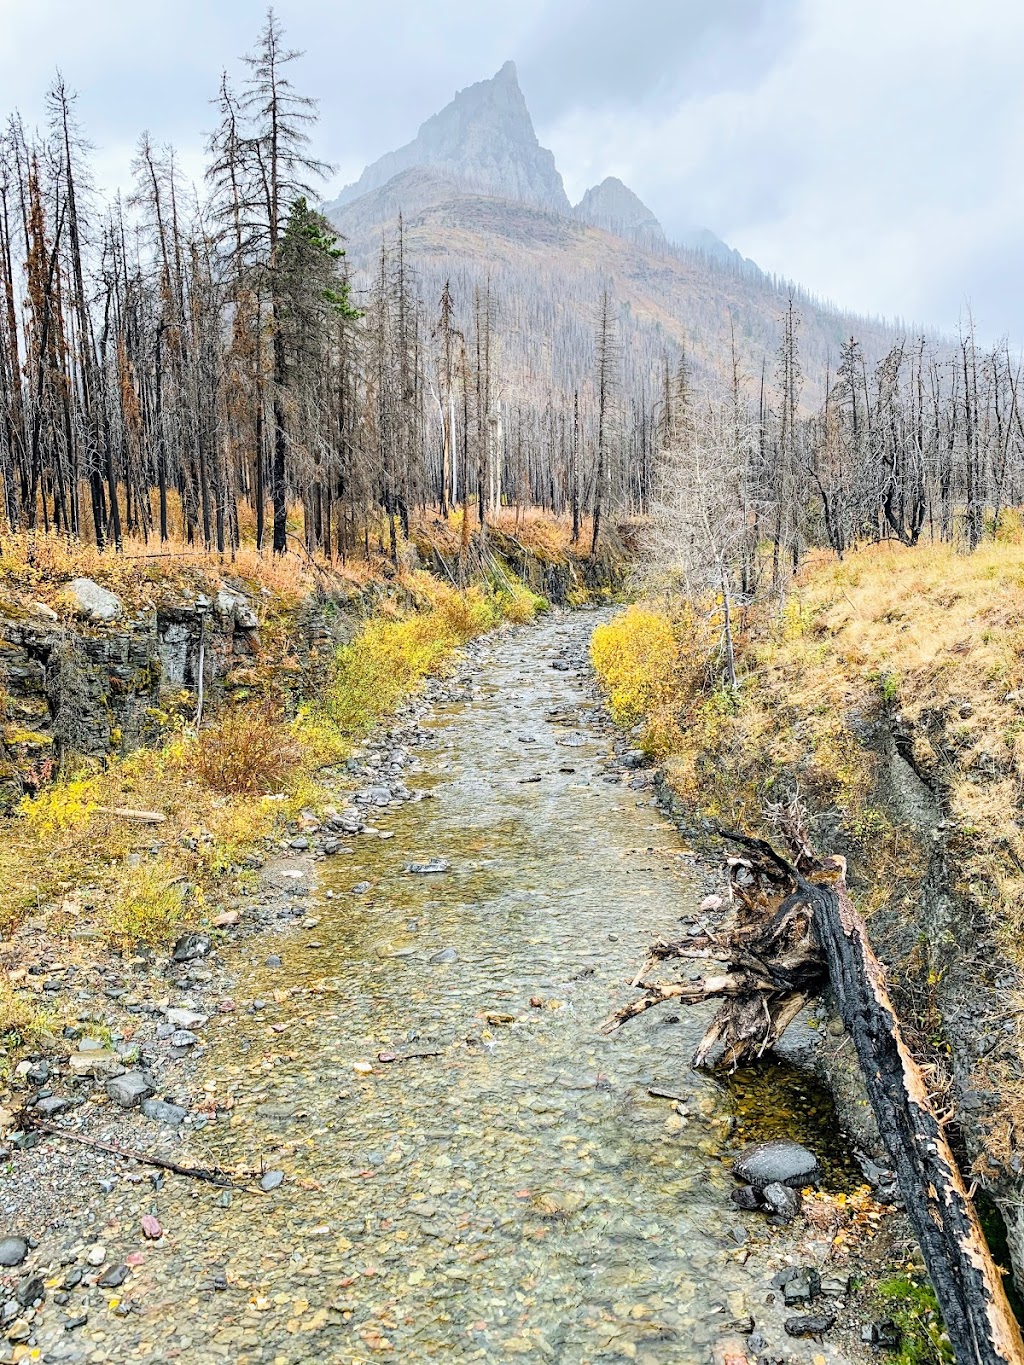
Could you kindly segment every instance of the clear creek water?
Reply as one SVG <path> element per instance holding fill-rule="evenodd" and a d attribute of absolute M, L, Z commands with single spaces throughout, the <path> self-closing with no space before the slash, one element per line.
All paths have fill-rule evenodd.
<path fill-rule="evenodd" d="M 709 1017 L 699 1009 L 672 1023 L 658 1010 L 609 1038 L 598 1032 L 656 935 L 674 935 L 700 893 L 676 837 L 646 792 L 601 779 L 612 737 L 598 722 L 581 672 L 552 668 L 568 649 L 580 656 L 594 619 L 577 615 L 489 642 L 475 658 L 470 699 L 442 704 L 427 715 L 402 779 L 433 798 L 374 814 L 373 824 L 394 837 L 357 836 L 350 852 L 320 862 L 309 924 L 248 940 L 235 1013 L 212 1025 L 202 1066 L 211 1092 L 235 1101 L 230 1121 L 212 1123 L 191 1141 L 191 1156 L 211 1164 L 281 1169 L 285 1179 L 273 1193 L 219 1190 L 173 1178 L 146 1202 L 168 1230 L 167 1249 L 135 1269 L 132 1293 L 145 1305 L 141 1313 L 96 1319 L 75 1340 L 80 1359 L 264 1363 L 476 1360 L 702 1362 L 728 1322 L 750 1311 L 764 1279 L 743 1261 L 744 1217 L 729 1202 L 728 1135 L 738 1100 L 721 1082 L 689 1070 L 689 1057 Z M 410 875 L 406 864 L 437 856 L 452 866 L 440 875 Z M 647 1095 L 651 1085 L 672 1090 L 682 1105 Z"/>

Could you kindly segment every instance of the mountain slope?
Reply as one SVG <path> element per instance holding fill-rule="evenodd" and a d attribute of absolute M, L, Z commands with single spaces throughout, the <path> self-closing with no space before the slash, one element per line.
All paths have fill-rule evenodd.
<path fill-rule="evenodd" d="M 539 402 L 553 386 L 572 389 L 586 383 L 593 364 L 593 323 L 597 304 L 606 288 L 617 308 L 624 380 L 648 391 L 659 383 L 665 357 L 672 364 L 685 351 L 695 377 L 730 374 L 734 337 L 743 370 L 758 383 L 764 370 L 770 384 L 779 347 L 779 323 L 792 287 L 775 283 L 707 229 L 688 229 L 684 245 L 671 244 L 653 212 L 620 180 L 610 177 L 588 191 L 575 209 L 570 206 L 551 153 L 540 147 L 512 63 L 507 63 L 495 77 L 463 90 L 404 147 L 376 161 L 325 210 L 346 240 L 357 294 L 379 268 L 381 236 L 393 237 L 401 214 L 405 230 L 405 258 L 431 315 L 446 281 L 452 282 L 461 327 L 469 334 L 474 290 L 489 290 L 508 381 L 525 396 Z M 845 316 L 810 299 L 797 299 L 802 316 L 800 339 L 807 402 L 818 400 L 819 376 L 835 365 L 840 342 L 856 333 L 870 363 L 889 348 L 893 335 L 885 325 Z"/>
<path fill-rule="evenodd" d="M 597 186 L 588 189 L 580 202 L 573 210 L 574 217 L 587 224 L 604 229 L 616 235 L 648 244 L 660 245 L 666 242 L 665 234 L 656 216 L 622 181 L 615 177 L 608 177 Z"/>

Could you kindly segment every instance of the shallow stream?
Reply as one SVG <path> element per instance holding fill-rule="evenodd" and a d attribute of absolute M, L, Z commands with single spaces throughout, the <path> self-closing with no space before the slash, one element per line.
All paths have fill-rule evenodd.
<path fill-rule="evenodd" d="M 233 1097 L 231 1120 L 212 1123 L 192 1141 L 193 1156 L 228 1167 L 280 1169 L 285 1178 L 274 1192 L 215 1189 L 172 1178 L 150 1201 L 169 1234 L 169 1250 L 135 1269 L 133 1285 L 144 1311 L 87 1328 L 95 1359 L 265 1362 L 482 1360 L 698 1362 L 731 1321 L 749 1313 L 763 1282 L 742 1249 L 757 1220 L 730 1204 L 729 1133 L 738 1100 L 730 1090 L 687 1064 L 709 1016 L 697 1009 L 672 1022 L 657 1010 L 609 1039 L 598 1032 L 656 935 L 674 936 L 702 894 L 675 834 L 645 791 L 603 776 L 611 742 L 577 666 L 594 619 L 576 615 L 498 639 L 481 650 L 465 700 L 444 702 L 427 715 L 402 780 L 432 798 L 375 813 L 372 823 L 390 838 L 360 835 L 345 852 L 316 865 L 320 882 L 305 926 L 247 940 L 236 1012 L 214 1029 L 204 1063 L 210 1095 Z M 435 858 L 451 863 L 446 872 L 416 875 L 406 865 Z M 749 1092 L 743 1092 L 744 1140 L 757 1135 Z M 649 1096 L 651 1086 L 671 1091 L 682 1103 Z"/>

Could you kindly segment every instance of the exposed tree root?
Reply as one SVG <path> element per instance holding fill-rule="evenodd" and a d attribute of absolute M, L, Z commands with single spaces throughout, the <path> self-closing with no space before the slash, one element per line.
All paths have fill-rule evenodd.
<path fill-rule="evenodd" d="M 802 827 L 791 811 L 787 833 L 796 855 L 791 864 L 764 841 L 726 831 L 719 832 L 746 852 L 729 860 L 730 880 L 737 911 L 735 927 L 725 934 L 652 946 L 648 958 L 663 961 L 699 956 L 723 960 L 726 971 L 683 983 L 637 982 L 644 994 L 616 1013 L 603 1028 L 607 1033 L 661 1003 L 719 999 L 723 1002 L 694 1055 L 694 1065 L 735 1065 L 758 1058 L 775 1043 L 804 1005 L 830 984 L 845 1025 L 855 1045 L 872 1106 L 927 1265 L 958 1363 L 1024 1365 L 1024 1343 L 962 1178 L 932 1106 L 924 1076 L 905 1043 L 866 929 L 847 894 L 844 859 L 815 857 Z"/>

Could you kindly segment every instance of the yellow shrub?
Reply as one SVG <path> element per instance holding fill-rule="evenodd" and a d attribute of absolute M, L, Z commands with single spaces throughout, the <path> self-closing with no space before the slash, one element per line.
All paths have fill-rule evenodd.
<path fill-rule="evenodd" d="M 545 598 L 535 593 L 518 581 L 513 579 L 498 591 L 497 598 L 501 613 L 505 619 L 517 624 L 525 624 L 531 621 L 541 612 L 548 610 L 549 604 Z"/>
<path fill-rule="evenodd" d="M 97 779 L 90 777 L 79 777 L 45 788 L 34 798 L 23 798 L 19 808 L 30 830 L 42 839 L 80 829 L 86 825 L 99 804 Z"/>
<path fill-rule="evenodd" d="M 98 927 L 105 938 L 114 946 L 127 950 L 138 944 L 166 943 L 183 930 L 186 922 L 185 903 L 185 885 L 174 866 L 161 860 L 133 867 L 125 866 L 119 872 L 116 883 L 98 913 Z"/>
<path fill-rule="evenodd" d="M 601 684 L 608 695 L 611 708 L 617 722 L 626 725 L 635 724 L 673 700 L 678 681 L 680 650 L 675 628 L 666 615 L 647 607 L 633 606 L 612 621 L 595 629 L 591 645 L 592 661 Z"/>
<path fill-rule="evenodd" d="M 362 735 L 380 718 L 391 711 L 428 676 L 442 674 L 458 647 L 495 626 L 501 618 L 496 604 L 480 587 L 459 592 L 433 580 L 423 588 L 431 603 L 430 609 L 402 619 L 376 619 L 368 622 L 356 638 L 338 652 L 334 681 L 327 696 L 326 712 L 344 736 Z"/>
<path fill-rule="evenodd" d="M 5 981 L 0 980 L 0 1040 L 9 1053 L 17 1054 L 41 1042 L 50 1031 L 48 1018 L 35 1009 L 31 1003 L 15 993 Z"/>

